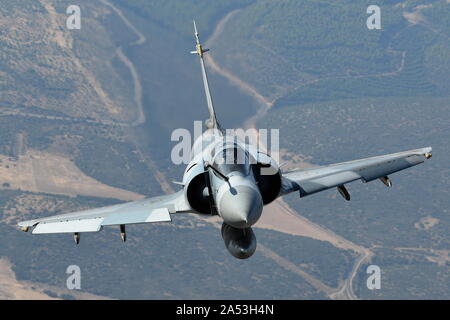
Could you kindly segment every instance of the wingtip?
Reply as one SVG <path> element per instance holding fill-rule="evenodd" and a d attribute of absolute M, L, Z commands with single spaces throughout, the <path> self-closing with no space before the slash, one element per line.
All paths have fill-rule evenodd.
<path fill-rule="evenodd" d="M 26 221 L 22 221 L 24 222 L 20 222 L 17 224 L 20 230 L 24 232 L 28 232 L 30 228 L 31 225 Z"/>
<path fill-rule="evenodd" d="M 29 220 L 27 221 L 22 221 L 17 223 L 18 227 L 22 230 L 24 229 L 28 229 L 33 226 L 38 222 L 34 220 Z"/>
<path fill-rule="evenodd" d="M 432 156 L 432 147 L 427 147 L 422 149 L 423 153 L 424 156 L 428 159 L 430 159 Z"/>
<path fill-rule="evenodd" d="M 20 227 L 24 227 L 28 225 L 27 222 L 28 221 L 20 221 L 22 222 L 18 222 L 17 225 Z"/>

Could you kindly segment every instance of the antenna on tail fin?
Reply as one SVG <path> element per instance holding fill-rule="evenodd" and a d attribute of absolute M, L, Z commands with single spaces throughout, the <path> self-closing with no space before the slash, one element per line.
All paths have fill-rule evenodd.
<path fill-rule="evenodd" d="M 189 53 L 196 54 L 200 57 L 200 61 L 204 86 L 208 108 L 209 113 L 210 117 L 206 124 L 209 129 L 216 129 L 221 130 L 220 126 L 217 120 L 214 108 L 208 81 L 207 75 L 203 58 L 203 54 L 210 49 L 204 49 L 201 44 L 199 38 L 199 34 L 197 30 L 195 19 L 193 22 L 194 26 L 196 42 L 196 50 Z"/>

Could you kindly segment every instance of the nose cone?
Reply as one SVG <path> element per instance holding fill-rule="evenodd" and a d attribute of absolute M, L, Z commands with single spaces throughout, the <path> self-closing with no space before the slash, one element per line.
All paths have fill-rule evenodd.
<path fill-rule="evenodd" d="M 263 203 L 262 198 L 258 190 L 246 185 L 239 185 L 229 189 L 229 190 L 224 193 L 220 200 L 219 207 L 219 211 L 221 216 L 226 223 L 236 228 L 247 228 L 257 222 L 261 215 L 263 207 Z"/>

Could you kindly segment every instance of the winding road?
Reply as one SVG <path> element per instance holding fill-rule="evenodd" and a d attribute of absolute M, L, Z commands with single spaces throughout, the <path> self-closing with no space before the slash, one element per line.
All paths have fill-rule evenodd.
<path fill-rule="evenodd" d="M 300 276 L 312 286 L 332 299 L 358 299 L 353 291 L 353 281 L 360 267 L 372 257 L 373 253 L 368 249 L 353 243 L 329 230 L 312 222 L 299 214 L 287 205 L 283 200 L 279 199 L 273 204 L 272 213 L 282 214 L 290 222 L 294 221 L 297 225 L 301 225 L 302 232 L 296 235 L 307 236 L 318 240 L 327 241 L 339 249 L 350 250 L 358 254 L 348 278 L 344 279 L 338 288 L 331 288 L 290 261 L 274 252 L 263 245 L 259 246 L 263 255 L 272 260 L 285 269 Z M 256 114 L 245 121 L 243 128 L 255 128 L 258 120 L 265 116 L 273 105 L 273 103 L 252 86 L 221 66 L 214 59 L 213 55 L 209 54 L 205 57 L 209 68 L 228 79 L 241 90 L 256 100 L 261 107 Z M 146 120 L 143 103 L 143 88 L 139 74 L 135 65 L 125 54 L 122 46 L 116 48 L 116 56 L 128 69 L 133 79 L 134 95 L 134 100 L 138 110 L 136 119 L 127 126 L 135 127 L 144 124 Z M 153 171 L 156 179 L 164 192 L 169 193 L 174 191 L 172 185 L 165 176 L 158 168 L 157 164 L 152 160 L 150 155 L 139 147 L 139 143 L 135 141 L 139 156 Z M 125 17 L 122 11 L 107 0 L 100 0 L 100 2 L 112 10 L 136 36 L 137 40 L 127 44 L 128 47 L 144 45 L 148 39 Z M 216 41 L 227 24 L 241 9 L 229 13 L 219 21 L 211 37 L 207 40 L 207 44 L 211 46 Z M 206 220 L 196 215 L 191 215 L 197 218 L 202 219 L 217 226 L 218 222 L 211 218 Z M 283 232 L 282 228 L 275 226 L 271 226 L 272 229 Z M 135 136 L 130 138 L 136 140 Z"/>
<path fill-rule="evenodd" d="M 348 299 L 353 300 L 358 299 L 353 290 L 353 281 L 361 266 L 369 261 L 373 257 L 373 252 L 369 249 L 353 243 L 350 241 L 321 226 L 314 223 L 302 216 L 288 205 L 281 198 L 274 202 L 277 211 L 289 215 L 296 220 L 301 220 L 303 224 L 308 226 L 309 229 L 314 231 L 310 238 L 317 239 L 316 235 L 319 231 L 325 235 L 321 240 L 328 241 L 336 247 L 342 249 L 355 251 L 358 255 L 347 278 L 344 280 L 339 288 L 335 289 L 327 286 L 298 267 L 289 262 L 283 258 L 263 247 L 262 251 L 266 256 L 271 258 L 283 267 L 300 275 L 315 288 L 325 293 L 332 299 Z M 246 129 L 255 128 L 258 120 L 264 117 L 273 105 L 273 101 L 270 101 L 260 93 L 251 85 L 247 83 L 221 66 L 214 60 L 213 53 L 206 56 L 206 61 L 209 68 L 228 79 L 228 80 L 257 101 L 261 107 L 255 115 L 245 121 L 244 126 Z M 207 41 L 207 45 L 211 47 L 223 31 L 226 25 L 235 15 L 239 13 L 242 9 L 239 9 L 229 12 L 225 17 L 220 20 L 211 36 Z M 405 54 L 403 52 L 403 57 L 400 68 L 395 72 L 400 72 L 403 67 Z M 320 81 L 318 79 L 313 81 Z"/>
<path fill-rule="evenodd" d="M 116 50 L 116 54 L 120 61 L 128 68 L 133 80 L 134 94 L 134 99 L 135 103 L 138 108 L 137 113 L 137 118 L 130 124 L 133 126 L 138 126 L 144 124 L 146 120 L 143 104 L 142 85 L 140 77 L 135 66 L 131 60 L 124 54 L 122 47 L 118 47 Z M 100 2 L 107 6 L 111 8 L 124 23 L 137 37 L 137 40 L 128 44 L 128 46 L 138 46 L 143 45 L 147 41 L 145 36 L 126 18 L 122 11 L 106 0 L 100 0 Z"/>

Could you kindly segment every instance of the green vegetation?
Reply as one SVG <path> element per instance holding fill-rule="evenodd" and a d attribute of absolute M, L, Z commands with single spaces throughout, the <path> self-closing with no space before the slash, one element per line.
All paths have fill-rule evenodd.
<path fill-rule="evenodd" d="M 392 175 L 393 189 L 386 189 L 378 180 L 365 185 L 356 181 L 348 186 L 353 199 L 348 203 L 342 200 L 335 190 L 311 196 L 300 200 L 297 195 L 285 198 L 291 206 L 314 221 L 326 226 L 352 241 L 369 246 L 376 244 L 395 246 L 428 246 L 438 248 L 444 248 L 450 244 L 445 235 L 449 226 L 446 209 L 448 198 L 448 186 L 450 182 L 445 158 L 439 155 L 450 154 L 450 148 L 447 142 L 450 131 L 449 124 L 448 100 L 441 98 L 380 98 L 374 99 L 342 100 L 303 105 L 275 110 L 258 125 L 265 128 L 281 128 L 280 135 L 281 148 L 310 157 L 309 162 L 321 165 L 433 145 L 436 156 L 423 165 Z M 427 215 L 440 219 L 439 223 L 428 231 L 415 228 L 415 223 Z"/>
<path fill-rule="evenodd" d="M 128 141 L 122 127 L 89 122 L 89 119 L 75 118 L 69 118 L 65 120 L 58 120 L 47 118 L 39 118 L 19 116 L 5 116 L 0 118 L 0 133 L 2 137 L 0 144 L 0 154 L 12 155 L 16 141 L 16 134 L 26 131 L 26 148 L 67 154 L 84 173 L 102 182 L 113 186 L 148 195 L 160 195 L 161 189 L 154 179 L 153 172 L 142 160 L 135 146 Z M 24 109 L 16 108 L 16 110 L 24 111 Z M 45 112 L 40 114 L 46 116 Z"/>
<path fill-rule="evenodd" d="M 426 164 L 392 176 L 393 188 L 388 190 L 381 183 L 373 182 L 366 185 L 356 182 L 348 185 L 352 198 L 350 203 L 344 202 L 335 190 L 301 199 L 296 194 L 285 197 L 289 205 L 313 221 L 325 226 L 352 241 L 374 250 L 375 256 L 371 262 L 380 266 L 383 273 L 382 290 L 367 291 L 365 265 L 360 269 L 355 287 L 357 295 L 367 299 L 390 298 L 448 298 L 449 277 L 448 262 L 438 262 L 430 249 L 446 249 L 450 244 L 448 237 L 449 222 L 447 209 L 450 181 L 446 155 L 450 154 L 448 142 L 450 116 L 448 106 L 450 91 L 449 21 L 450 5 L 444 0 L 424 2 L 420 1 L 384 1 L 380 5 L 382 12 L 382 31 L 369 31 L 365 26 L 367 2 L 336 1 L 332 3 L 305 1 L 258 2 L 237 16 L 217 42 L 223 47 L 218 61 L 275 101 L 274 107 L 257 125 L 263 128 L 280 128 L 281 148 L 306 156 L 309 162 L 323 164 L 343 161 L 432 145 L 436 156 Z M 230 34 L 237 38 L 234 50 L 247 41 L 244 54 L 232 55 L 224 50 L 231 40 Z M 429 219 L 434 223 L 424 228 L 423 221 Z M 396 250 L 400 247 L 413 248 L 407 252 Z M 230 32 L 242 28 L 242 34 Z"/>
<path fill-rule="evenodd" d="M 363 266 L 355 279 L 355 291 L 357 295 L 363 299 L 406 299 L 438 299 L 436 300 L 448 299 L 448 286 L 450 282 L 450 266 L 447 254 L 447 262 L 444 260 L 439 264 L 435 261 L 443 258 L 438 255 L 427 250 L 405 250 L 380 248 L 375 250 L 376 256 L 371 263 L 380 266 L 381 272 L 381 290 L 368 290 L 366 283 L 367 275 L 365 271 L 368 265 Z"/>
<path fill-rule="evenodd" d="M 63 234 L 57 235 L 35 236 L 21 232 L 9 225 L 0 224 L 3 243 L 0 249 L 0 256 L 8 256 L 12 263 L 18 280 L 42 282 L 64 288 L 67 277 L 65 271 L 68 266 L 74 264 L 80 266 L 82 274 L 82 289 L 88 292 L 120 299 L 204 299 L 205 297 L 219 299 L 271 299 L 275 298 L 296 299 L 309 299 L 326 298 L 322 294 L 318 293 L 300 277 L 292 274 L 257 252 L 252 259 L 244 262 L 233 258 L 225 249 L 219 230 L 192 217 L 177 214 L 172 224 L 156 224 L 131 226 L 127 227 L 128 237 L 126 244 L 121 243 L 117 228 L 105 228 L 99 233 L 83 233 L 79 247 L 74 244 L 71 235 Z M 73 209 L 73 205 L 94 207 L 112 203 L 99 199 L 79 197 L 75 199 L 59 197 L 66 206 L 65 210 Z M 261 243 L 278 243 L 283 236 L 276 232 L 262 232 L 260 239 Z M 0 199 L 0 206 L 5 208 L 5 201 L 14 194 L 11 192 Z M 300 251 L 290 253 L 295 257 L 304 254 Z M 47 201 L 52 201 L 53 196 L 47 196 Z"/>
<path fill-rule="evenodd" d="M 155 180 L 154 175 L 154 171 L 145 164 L 139 155 L 137 150 L 132 144 L 124 142 L 119 142 L 99 137 L 95 139 L 85 139 L 78 147 L 78 153 L 75 162 L 82 171 L 104 183 L 109 185 L 118 187 L 148 195 L 160 195 L 162 191 L 161 188 Z M 92 157 L 93 153 L 97 156 Z"/>
<path fill-rule="evenodd" d="M 397 34 L 397 41 L 393 47 L 399 52 L 403 52 L 404 58 L 399 67 L 390 72 L 380 72 L 375 76 L 344 76 L 328 79 L 320 80 L 314 83 L 302 87 L 291 92 L 277 101 L 276 106 L 282 106 L 315 101 L 332 100 L 349 98 L 391 96 L 434 96 L 438 95 L 437 86 L 428 79 L 426 68 L 424 61 L 425 48 L 436 40 L 438 36 L 418 26 L 407 28 Z"/>
<path fill-rule="evenodd" d="M 237 14 L 226 26 L 214 45 L 214 54 L 221 64 L 255 87 L 264 95 L 275 101 L 276 107 L 301 103 L 349 98 L 387 96 L 434 96 L 443 94 L 442 88 L 448 89 L 448 62 L 448 19 L 450 7 L 445 0 L 432 1 L 428 6 L 422 7 L 420 2 L 383 1 L 379 4 L 382 14 L 382 30 L 370 30 L 366 27 L 367 7 L 373 2 L 367 1 L 328 1 L 292 0 L 278 1 L 260 0 Z M 410 23 L 406 17 L 412 13 L 424 16 L 426 20 L 417 24 Z M 440 64 L 447 65 L 439 71 Z M 429 70 L 431 64 L 434 70 Z"/>
<path fill-rule="evenodd" d="M 282 257 L 292 262 L 309 274 L 315 277 L 330 287 L 337 288 L 340 280 L 343 280 L 348 277 L 356 255 L 348 251 L 338 249 L 327 242 L 314 240 L 309 238 L 294 236 L 272 231 L 262 230 L 257 230 L 256 233 L 259 241 Z"/>
<path fill-rule="evenodd" d="M 0 36 L 0 72 L 5 75 L 0 81 L 0 87 L 2 91 L 2 105 L 18 105 L 56 111 L 67 115 L 100 119 L 128 120 L 134 117 L 135 106 L 132 97 L 133 93 L 129 82 L 124 81 L 110 63 L 116 53 L 115 36 L 109 34 L 98 19 L 93 19 L 98 9 L 95 5 L 87 1 L 83 3 L 83 10 L 86 14 L 82 31 L 74 32 L 65 28 L 65 19 L 58 19 L 54 22 L 51 15 L 39 1 L 2 1 L 0 8 L 0 15 L 10 18 L 2 20 Z M 64 15 L 70 1 L 57 1 L 57 14 Z M 111 114 L 112 107 L 120 110 L 120 114 Z M 92 43 L 101 44 L 92 47 Z"/>
<path fill-rule="evenodd" d="M 259 127 L 280 128 L 281 148 L 310 157 L 308 161 L 320 165 L 428 146 L 432 145 L 435 156 L 424 164 L 390 176 L 394 186 L 388 190 L 379 180 L 364 184 L 357 181 L 347 186 L 353 200 L 345 202 L 335 190 L 299 199 L 297 193 L 284 198 L 290 206 L 313 221 L 356 243 L 366 247 L 381 246 L 390 250 L 388 256 L 375 248 L 375 257 L 370 264 L 379 264 L 384 275 L 382 286 L 383 290 L 364 290 L 367 277 L 365 265 L 359 271 L 359 284 L 355 285 L 357 295 L 368 299 L 387 298 L 391 299 L 428 298 L 448 298 L 449 275 L 448 262 L 442 266 L 425 258 L 428 251 L 415 251 L 414 259 L 404 260 L 404 254 L 393 248 L 428 248 L 445 251 L 449 246 L 448 231 L 450 227 L 448 216 L 448 204 L 450 179 L 446 155 L 450 153 L 450 148 L 447 142 L 450 134 L 448 104 L 448 98 L 401 97 L 395 98 L 372 98 L 329 101 L 276 109 L 259 123 Z M 423 219 L 433 219 L 434 225 L 424 228 L 422 223 Z"/>
<path fill-rule="evenodd" d="M 112 2 L 128 9 L 138 15 L 147 19 L 149 18 L 162 27 L 181 34 L 184 36 L 192 36 L 192 20 L 195 19 L 197 23 L 199 32 L 206 36 L 211 33 L 216 21 L 230 11 L 239 8 L 245 7 L 256 1 L 254 0 L 193 0 L 189 1 L 169 0 L 129 0 L 125 1 L 119 0 L 113 0 Z"/>
<path fill-rule="evenodd" d="M 51 26 L 47 10 L 38 1 L 1 1 L 0 14 L 14 19 L 4 19 L 0 33 L 1 111 L 21 114 L 0 116 L 0 154 L 13 155 L 17 134 L 24 132 L 28 148 L 63 154 L 71 158 L 86 174 L 107 184 L 150 195 L 161 194 L 161 189 L 154 177 L 155 172 L 141 158 L 151 158 L 168 180 L 179 180 L 182 168 L 173 166 L 170 160 L 170 134 L 174 128 L 192 128 L 192 121 L 206 118 L 206 110 L 198 62 L 187 53 L 192 47 L 192 18 L 196 19 L 203 39 L 208 39 L 220 19 L 238 8 L 210 49 L 218 64 L 253 86 L 276 105 L 258 125 L 264 128 L 281 128 L 281 147 L 298 154 L 306 155 L 313 163 L 324 164 L 430 145 L 434 147 L 434 158 L 423 165 L 392 176 L 394 187 L 388 191 L 381 183 L 351 184 L 352 202 L 345 203 L 334 190 L 302 199 L 295 194 L 285 200 L 301 214 L 376 253 L 371 263 L 379 264 L 383 271 L 382 290 L 377 292 L 365 290 L 365 265 L 360 268 L 353 287 L 361 298 L 447 298 L 449 285 L 448 262 L 436 261 L 440 256 L 429 249 L 446 250 L 449 246 L 448 194 L 450 178 L 445 155 L 450 154 L 448 97 L 450 88 L 449 5 L 445 0 L 429 1 L 425 8 L 422 1 L 377 1 L 382 10 L 382 31 L 369 31 L 366 27 L 366 10 L 371 1 L 255 0 L 186 1 L 176 0 L 111 0 L 146 37 L 147 42 L 139 46 L 129 46 L 136 36 L 114 13 L 99 2 L 81 1 L 84 20 L 81 32 L 68 32 L 63 25 Z M 83 234 L 80 246 L 75 246 L 70 235 L 31 236 L 17 231 L 14 224 L 18 220 L 117 203 L 113 199 L 77 198 L 37 194 L 5 189 L 0 193 L 0 208 L 2 243 L 0 255 L 11 259 L 18 279 L 65 287 L 67 265 L 75 264 L 82 268 L 82 290 L 116 298 L 316 299 L 325 298 L 295 273 L 285 269 L 259 251 L 248 261 L 239 261 L 230 256 L 223 245 L 219 230 L 192 217 L 177 215 L 173 224 L 129 226 L 126 246 L 120 242 L 117 228 L 105 228 L 101 233 Z M 324 242 L 257 229 L 256 234 L 259 242 L 333 288 L 348 275 L 355 257 Z M 226 127 L 234 127 L 256 111 L 256 103 L 212 71 L 210 76 L 219 117 Z M 119 46 L 134 64 L 141 78 L 147 124 L 138 128 L 128 128 L 103 122 L 109 120 L 128 123 L 136 118 L 133 84 L 129 70 L 116 55 Z M 112 114 L 98 92 L 100 87 L 120 112 Z M 58 13 L 64 13 L 69 1 L 50 1 Z M 56 39 L 56 29 L 73 43 L 69 49 Z M 404 13 L 425 17 L 415 24 L 408 21 Z M 434 224 L 425 228 L 422 220 L 430 218 Z M 399 252 L 399 247 L 414 248 Z"/>

